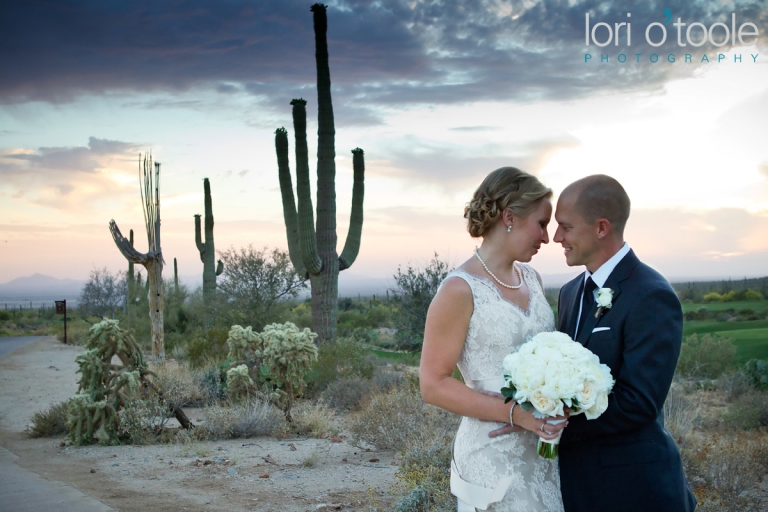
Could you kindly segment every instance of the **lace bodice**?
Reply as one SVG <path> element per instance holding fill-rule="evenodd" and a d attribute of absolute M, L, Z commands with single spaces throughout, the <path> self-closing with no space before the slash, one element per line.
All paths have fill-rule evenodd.
<path fill-rule="evenodd" d="M 472 289 L 474 308 L 465 343 L 458 365 L 465 382 L 497 377 L 501 374 L 501 362 L 503 358 L 537 333 L 554 330 L 554 315 L 546 300 L 533 268 L 525 264 L 519 264 L 521 272 L 529 290 L 529 301 L 527 311 L 523 311 L 515 304 L 505 299 L 492 281 L 460 270 L 453 271 L 446 278 L 459 277 L 465 280 Z"/>
<path fill-rule="evenodd" d="M 460 424 L 454 445 L 454 456 L 451 473 L 451 491 L 458 497 L 458 512 L 473 512 L 479 509 L 495 512 L 563 512 L 562 500 L 559 488 L 558 461 L 541 458 L 536 451 L 538 435 L 525 431 L 490 439 L 487 433 L 503 425 L 465 417 Z M 471 287 L 474 307 L 465 342 L 458 365 L 466 384 L 471 388 L 498 391 L 503 385 L 501 364 L 504 357 L 539 332 L 554 330 L 554 315 L 546 300 L 535 272 L 529 265 L 520 264 L 521 272 L 529 290 L 528 310 L 523 311 L 515 304 L 505 299 L 491 280 L 459 270 L 451 272 L 446 278 L 458 277 L 466 281 Z"/>

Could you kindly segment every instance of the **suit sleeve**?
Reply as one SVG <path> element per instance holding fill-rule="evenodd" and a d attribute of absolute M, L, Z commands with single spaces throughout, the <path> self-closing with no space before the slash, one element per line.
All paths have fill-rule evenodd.
<path fill-rule="evenodd" d="M 657 288 L 648 291 L 629 312 L 623 330 L 623 358 L 609 401 L 608 409 L 597 419 L 587 420 L 582 414 L 572 418 L 562 436 L 570 441 L 580 441 L 602 436 L 631 431 L 655 421 L 662 408 L 672 381 L 681 348 L 683 320 L 680 301 L 670 288 Z"/>

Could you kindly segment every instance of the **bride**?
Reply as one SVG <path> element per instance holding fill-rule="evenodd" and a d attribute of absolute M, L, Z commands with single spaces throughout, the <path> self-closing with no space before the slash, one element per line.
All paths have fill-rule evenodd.
<path fill-rule="evenodd" d="M 527 262 L 549 241 L 547 227 L 552 214 L 551 191 L 535 177 L 513 167 L 503 167 L 488 174 L 465 209 L 470 236 L 483 239 L 474 255 L 446 277 L 433 300 L 427 316 L 420 368 L 420 385 L 424 401 L 464 417 L 456 434 L 451 472 L 451 492 L 458 497 L 458 512 L 473 512 L 477 509 L 503 512 L 563 511 L 557 460 L 544 459 L 536 453 L 538 439 L 553 440 L 567 424 L 549 425 L 511 402 L 505 404 L 498 393 L 503 384 L 501 364 L 503 358 L 538 332 L 554 330 L 554 315 L 545 298 L 540 276 Z M 491 438 L 488 433 L 509 424 L 513 425 L 512 433 Z M 452 378 L 453 369 L 458 365 L 465 383 Z"/>

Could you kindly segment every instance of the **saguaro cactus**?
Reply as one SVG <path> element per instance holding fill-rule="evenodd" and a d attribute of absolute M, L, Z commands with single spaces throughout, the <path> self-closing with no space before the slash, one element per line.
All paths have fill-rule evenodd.
<path fill-rule="evenodd" d="M 148 242 L 148 251 L 142 254 L 135 250 L 130 241 L 122 235 L 114 219 L 110 221 L 109 226 L 113 239 L 123 256 L 130 262 L 142 264 L 147 270 L 147 278 L 149 286 L 149 313 L 151 325 L 152 349 L 152 356 L 156 362 L 163 362 L 165 357 L 164 348 L 163 318 L 164 300 L 164 289 L 162 275 L 164 262 L 162 254 L 160 238 L 160 212 L 159 185 L 160 163 L 153 163 L 151 155 L 145 154 L 143 160 L 143 186 L 140 190 L 143 206 Z M 140 175 L 142 168 L 140 163 Z"/>
<path fill-rule="evenodd" d="M 280 184 L 290 257 L 295 269 L 310 279 L 312 300 L 312 330 L 317 333 L 319 342 L 335 339 L 338 310 L 338 271 L 350 268 L 357 256 L 360 246 L 363 216 L 364 176 L 364 162 L 363 149 L 352 149 L 354 174 L 352 205 L 348 235 L 341 256 L 337 252 L 335 181 L 335 130 L 330 85 L 330 74 L 328 62 L 326 5 L 315 3 L 312 7 L 315 34 L 318 102 L 317 220 L 315 226 L 310 189 L 306 125 L 306 100 L 296 99 L 292 100 L 295 141 L 298 211 L 295 205 L 289 165 L 287 132 L 283 127 L 276 131 L 275 138 Z"/>
<path fill-rule="evenodd" d="M 205 242 L 202 241 L 201 230 L 200 214 L 195 214 L 195 239 L 201 260 L 204 264 L 203 275 L 203 295 L 206 308 L 203 321 L 205 330 L 209 328 L 213 325 L 214 319 L 211 310 L 211 303 L 216 286 L 216 277 L 223 272 L 223 263 L 220 259 L 216 265 L 213 231 L 214 223 L 212 211 L 212 204 L 209 179 L 205 177 L 204 182 L 204 195 L 205 223 L 204 230 Z"/>

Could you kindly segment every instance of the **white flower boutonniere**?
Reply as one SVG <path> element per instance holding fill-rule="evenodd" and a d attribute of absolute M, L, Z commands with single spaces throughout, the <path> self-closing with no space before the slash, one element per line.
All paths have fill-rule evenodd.
<path fill-rule="evenodd" d="M 598 307 L 595 316 L 596 319 L 602 314 L 605 309 L 610 309 L 612 306 L 613 290 L 609 288 L 598 288 L 596 292 L 596 303 Z"/>

